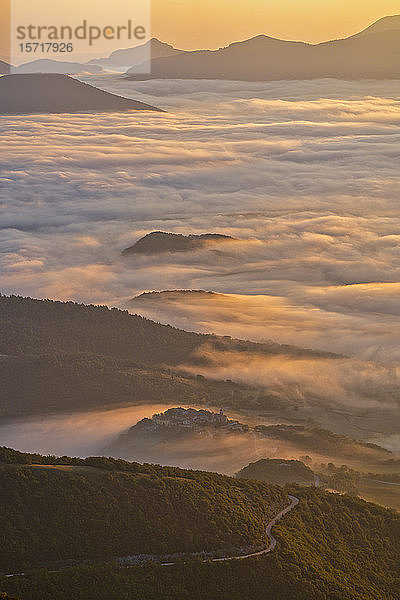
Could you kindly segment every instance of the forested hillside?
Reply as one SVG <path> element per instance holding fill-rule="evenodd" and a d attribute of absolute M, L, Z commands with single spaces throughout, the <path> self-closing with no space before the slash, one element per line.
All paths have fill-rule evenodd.
<path fill-rule="evenodd" d="M 101 560 L 141 554 L 166 554 L 262 547 L 265 542 L 265 523 L 289 503 L 288 496 L 282 489 L 259 482 L 241 481 L 211 473 L 188 471 L 106 459 L 58 459 L 18 453 L 5 449 L 0 449 L 0 572 L 18 571 L 44 563 L 73 560 Z"/>
<path fill-rule="evenodd" d="M 167 325 L 162 325 L 126 311 L 99 306 L 77 304 L 72 302 L 56 302 L 48 300 L 35 300 L 28 298 L 0 296 L 0 352 L 9 355 L 32 355 L 65 353 L 69 354 L 86 353 L 138 361 L 142 364 L 177 364 L 187 359 L 190 354 L 205 342 L 213 343 L 218 350 L 226 349 L 239 351 L 250 350 L 271 354 L 280 353 L 313 356 L 333 357 L 336 355 L 311 351 L 274 343 L 260 344 L 182 331 Z"/>
<path fill-rule="evenodd" d="M 69 302 L 65 303 L 16 297 L 0 296 L 0 353 L 11 355 L 70 354 L 85 353 L 134 360 L 147 364 L 157 364 L 165 362 L 172 364 L 181 361 L 201 343 L 203 336 L 178 330 L 171 327 L 158 324 L 127 312 L 100 306 L 86 306 Z"/>
<path fill-rule="evenodd" d="M 178 374 L 172 370 L 178 364 L 196 360 L 192 354 L 205 343 L 220 351 L 225 349 L 237 352 L 248 350 L 271 354 L 283 353 L 320 355 L 314 352 L 276 344 L 260 344 L 186 332 L 153 322 L 125 311 L 97 306 L 89 306 L 0 295 L 0 377 L 1 399 L 0 418 L 50 412 L 60 412 L 72 409 L 81 410 L 115 404 L 146 402 L 204 403 L 233 406 L 242 404 L 242 398 L 257 398 L 258 405 L 268 408 L 276 406 L 277 399 L 263 395 L 249 386 L 226 382 L 214 382 L 201 377 Z"/>
<path fill-rule="evenodd" d="M 201 378 L 179 375 L 163 366 L 165 362 L 172 364 L 186 359 L 207 337 L 176 330 L 121 311 L 100 307 L 0 296 L 0 356 L 0 383 L 1 395 L 0 418 L 23 416 L 70 410 L 83 410 L 106 406 L 148 402 L 206 403 L 223 402 L 225 398 L 233 401 L 243 394 L 256 394 L 247 386 L 240 386 L 230 382 L 214 382 Z"/>
<path fill-rule="evenodd" d="M 400 519 L 397 514 L 357 499 L 329 494 L 310 488 L 298 488 L 291 491 L 301 500 L 298 506 L 273 529 L 279 544 L 274 552 L 262 558 L 213 564 L 196 561 L 165 568 L 157 564 L 126 569 L 110 564 L 82 566 L 55 573 L 44 570 L 28 573 L 23 577 L 0 579 L 0 587 L 27 600 L 85 600 L 89 598 L 103 600 L 329 600 L 400 600 Z"/>
<path fill-rule="evenodd" d="M 302 462 L 297 460 L 269 459 L 261 459 L 258 461 L 250 464 L 242 468 L 236 475 L 239 479 L 249 479 L 269 482 L 274 484 L 283 485 L 290 483 L 297 483 L 303 485 L 309 485 L 314 483 L 314 474 L 312 470 Z"/>
<path fill-rule="evenodd" d="M 182 404 L 212 404 L 216 402 L 221 405 L 241 404 L 243 398 L 260 398 L 258 391 L 250 386 L 238 385 L 231 381 L 215 381 L 188 375 L 176 374 L 169 368 L 141 365 L 128 359 L 117 359 L 91 354 L 60 354 L 51 355 L 12 357 L 0 360 L 0 379 L 1 393 L 0 418 L 73 410 L 83 410 L 105 406 L 162 402 Z M 274 406 L 274 399 L 264 398 L 266 405 Z"/>

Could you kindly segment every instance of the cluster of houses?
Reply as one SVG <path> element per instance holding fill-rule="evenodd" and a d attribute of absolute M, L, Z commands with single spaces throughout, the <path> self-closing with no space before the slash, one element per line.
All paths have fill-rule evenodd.
<path fill-rule="evenodd" d="M 249 430 L 248 426 L 237 421 L 231 420 L 225 415 L 223 409 L 216 413 L 202 409 L 198 410 L 190 408 L 189 409 L 179 408 L 172 408 L 162 413 L 156 414 L 150 419 L 145 419 L 140 423 L 148 430 L 154 431 L 165 428 L 173 428 L 191 430 L 199 432 L 206 430 L 215 429 L 226 431 L 235 431 L 243 432 Z"/>

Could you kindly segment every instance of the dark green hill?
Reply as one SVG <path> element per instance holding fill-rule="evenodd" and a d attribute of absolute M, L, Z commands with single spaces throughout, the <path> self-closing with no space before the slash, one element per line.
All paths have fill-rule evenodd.
<path fill-rule="evenodd" d="M 163 555 L 177 553 L 212 551 L 260 547 L 265 543 L 265 523 L 289 503 L 287 495 L 281 488 L 258 482 L 241 481 L 215 474 L 102 459 L 75 460 L 66 458 L 58 459 L 18 453 L 5 449 L 0 449 L 0 532 L 0 572 L 21 571 L 36 564 L 75 560 L 99 560 L 143 554 Z"/>
<path fill-rule="evenodd" d="M 178 374 L 173 368 L 181 363 L 203 364 L 206 359 L 197 357 L 196 352 L 204 344 L 219 351 L 243 352 L 250 351 L 265 354 L 278 354 L 319 357 L 336 359 L 336 355 L 325 354 L 272 343 L 260 344 L 187 332 L 156 323 L 128 312 L 101 306 L 91 306 L 0 295 L 0 385 L 2 401 L 0 411 L 0 418 L 50 412 L 63 412 L 70 409 L 79 410 L 117 404 L 174 401 L 178 403 L 236 406 L 241 404 L 244 397 L 249 405 L 255 397 L 259 407 L 269 408 L 276 405 L 277 399 L 265 395 L 260 399 L 259 392 L 249 386 L 226 382 L 215 382 L 194 376 Z"/>
<path fill-rule="evenodd" d="M 0 418 L 62 412 L 70 410 L 79 411 L 105 407 L 159 402 L 185 404 L 223 405 L 242 404 L 243 400 L 260 402 L 257 389 L 227 381 L 215 381 L 188 375 L 180 375 L 168 368 L 142 365 L 128 359 L 115 359 L 99 355 L 81 354 L 72 355 L 58 354 L 54 355 L 14 357 L 0 360 L 0 377 L 1 393 Z M 276 401 L 266 396 L 263 400 L 265 407 L 276 405 Z"/>
<path fill-rule="evenodd" d="M 3 565 L 19 558 L 23 565 L 29 560 L 53 560 L 71 555 L 79 560 L 90 552 L 95 560 L 110 552 L 118 554 L 129 549 L 179 547 L 192 548 L 205 545 L 210 548 L 252 539 L 267 512 L 288 495 L 264 483 L 232 479 L 211 474 L 101 459 L 76 460 L 47 458 L 1 450 L 1 460 L 13 463 L 1 467 L 2 483 L 7 483 L 6 494 L 1 500 L 2 560 Z M 193 560 L 167 567 L 156 564 L 125 568 L 115 563 L 101 564 L 94 562 L 60 570 L 55 564 L 41 570 L 26 570 L 24 575 L 11 578 L 0 577 L 0 588 L 25 600 L 234 600 L 400 600 L 400 518 L 398 514 L 354 498 L 326 493 L 314 488 L 293 487 L 290 492 L 299 498 L 299 505 L 274 527 L 277 546 L 273 552 L 263 557 L 223 563 L 210 563 Z M 73 469 L 65 471 L 17 465 L 22 462 L 69 463 Z"/>
<path fill-rule="evenodd" d="M 6 355 L 80 354 L 87 353 L 111 357 L 135 360 L 143 364 L 157 364 L 166 363 L 173 365 L 187 360 L 191 353 L 198 349 L 204 343 L 212 344 L 218 351 L 226 350 L 240 352 L 249 351 L 265 354 L 279 354 L 338 359 L 338 355 L 303 349 L 292 346 L 269 343 L 263 344 L 183 331 L 167 325 L 162 325 L 126 311 L 99 306 L 78 304 L 71 302 L 61 302 L 0 295 L 0 353 Z"/>
<path fill-rule="evenodd" d="M 211 402 L 217 398 L 233 398 L 240 386 L 177 375 L 162 364 L 174 365 L 184 360 L 210 337 L 177 330 L 116 309 L 14 297 L 0 296 L 0 356 L 0 381 L 1 395 L 0 418 L 72 410 L 83 410 L 105 406 L 149 402 L 168 402 L 172 400 L 182 403 Z"/>
<path fill-rule="evenodd" d="M 87 353 L 118 358 L 127 358 L 148 364 L 158 364 L 164 362 L 175 363 L 180 361 L 189 354 L 203 341 L 205 336 L 189 333 L 167 326 L 157 324 L 139 316 L 131 315 L 127 312 L 100 306 L 87 306 L 69 302 L 65 303 L 46 300 L 35 300 L 27 298 L 0 296 L 0 353 L 10 355 L 70 354 Z"/>
<path fill-rule="evenodd" d="M 267 482 L 273 484 L 284 485 L 290 483 L 297 483 L 303 485 L 308 485 L 313 484 L 315 479 L 313 471 L 301 461 L 295 460 L 271 459 L 262 459 L 254 463 L 251 463 L 242 469 L 237 473 L 237 477 L 241 479 L 252 479 Z"/>

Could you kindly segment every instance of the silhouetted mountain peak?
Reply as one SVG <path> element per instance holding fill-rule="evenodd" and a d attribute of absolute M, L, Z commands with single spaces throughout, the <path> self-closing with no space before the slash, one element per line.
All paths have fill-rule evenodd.
<path fill-rule="evenodd" d="M 147 62 L 150 58 L 155 59 L 172 56 L 183 53 L 185 51 L 177 49 L 172 45 L 161 41 L 154 37 L 143 44 L 129 48 L 115 50 L 107 58 L 93 59 L 87 64 L 96 64 L 106 68 L 112 68 L 132 66 L 133 67 Z"/>
<path fill-rule="evenodd" d="M 210 233 L 195 235 L 187 235 L 156 231 L 148 234 L 141 238 L 132 246 L 123 251 L 123 255 L 138 254 L 153 254 L 169 252 L 181 252 L 199 249 L 211 244 L 215 244 L 228 241 L 232 241 L 235 239 L 226 235 Z"/>
<path fill-rule="evenodd" d="M 392 15 L 383 17 L 369 26 L 353 37 L 361 36 L 366 34 L 375 33 L 379 33 L 387 31 L 396 30 L 400 30 L 400 15 Z"/>
<path fill-rule="evenodd" d="M 157 111 L 161 110 L 146 104 L 112 94 L 62 74 L 13 74 L 0 77 L 0 114 L 63 113 L 142 110 Z"/>
<path fill-rule="evenodd" d="M 400 15 L 394 15 L 380 19 L 363 31 L 347 38 L 315 44 L 298 41 L 282 40 L 262 34 L 246 40 L 235 42 L 219 50 L 186 52 L 157 58 L 153 56 L 150 64 L 145 63 L 147 75 L 141 76 L 137 69 L 130 69 L 127 73 L 137 79 L 161 78 L 166 79 L 209 79 L 259 81 L 288 80 L 305 80 L 321 78 L 353 79 L 400 79 Z"/>

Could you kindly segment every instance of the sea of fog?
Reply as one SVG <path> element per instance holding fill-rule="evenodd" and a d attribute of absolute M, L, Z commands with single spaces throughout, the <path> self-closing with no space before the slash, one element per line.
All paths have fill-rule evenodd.
<path fill-rule="evenodd" d="M 390 434 L 399 429 L 400 291 L 400 172 L 400 81 L 321 81 L 255 83 L 220 81 L 131 81 L 116 75 L 85 77 L 88 83 L 165 108 L 166 113 L 128 113 L 0 117 L 0 268 L 1 292 L 124 307 L 129 299 L 148 290 L 203 289 L 221 293 L 216 302 L 177 302 L 133 309 L 183 328 L 297 345 L 351 356 L 355 363 L 328 365 L 282 363 L 263 365 L 249 361 L 247 370 L 237 363 L 217 365 L 224 377 L 240 374 L 245 382 L 299 386 L 299 396 L 306 399 L 325 388 L 328 402 L 386 414 L 390 427 L 381 428 Z M 156 230 L 187 233 L 217 232 L 232 236 L 240 241 L 217 252 L 206 250 L 175 255 L 122 257 L 121 251 L 149 232 Z"/>
<path fill-rule="evenodd" d="M 122 306 L 132 297 L 146 290 L 203 289 L 236 295 L 235 320 L 220 315 L 182 314 L 165 316 L 189 327 L 221 332 L 228 322 L 234 336 L 250 335 L 265 338 L 386 361 L 399 360 L 400 226 L 399 204 L 400 110 L 400 81 L 348 82 L 331 80 L 260 83 L 199 81 L 157 81 L 135 82 L 116 76 L 92 76 L 85 79 L 103 88 L 155 104 L 168 111 L 163 114 L 131 113 L 0 117 L 0 214 L 0 272 L 2 292 Z M 121 258 L 122 250 L 153 229 L 185 233 L 221 232 L 240 240 L 235 249 L 160 257 Z"/>
<path fill-rule="evenodd" d="M 19 419 L 0 423 L 0 445 L 26 452 L 35 452 L 45 455 L 68 456 L 85 458 L 91 456 L 111 456 L 139 462 L 151 462 L 185 468 L 215 471 L 232 475 L 250 462 L 267 456 L 274 457 L 292 457 L 293 450 L 288 450 L 285 444 L 278 445 L 275 440 L 259 440 L 252 434 L 209 436 L 199 437 L 195 442 L 179 438 L 155 446 L 151 439 L 147 445 L 143 441 L 136 445 L 136 450 L 129 453 L 117 449 L 113 444 L 123 434 L 140 420 L 173 407 L 175 405 L 155 404 L 122 408 Z M 256 422 L 271 423 L 263 418 Z M 236 418 L 234 414 L 228 416 Z"/>
<path fill-rule="evenodd" d="M 140 420 L 166 410 L 173 406 L 162 404 L 132 406 L 124 408 L 85 412 L 62 414 L 55 416 L 45 416 L 19 419 L 0 423 L 0 444 L 7 447 L 11 447 L 24 452 L 35 452 L 47 455 L 87 457 L 101 454 L 104 448 L 114 440 L 122 433 L 126 431 Z"/>
<path fill-rule="evenodd" d="M 0 445 L 13 448 L 20 451 L 38 453 L 45 455 L 70 456 L 85 458 L 91 456 L 112 456 L 140 462 L 154 462 L 165 465 L 172 465 L 184 468 L 207 470 L 232 475 L 249 463 L 264 458 L 300 458 L 304 453 L 304 448 L 297 448 L 289 443 L 272 439 L 259 439 L 251 434 L 226 435 L 215 438 L 201 437 L 196 442 L 180 439 L 167 441 L 155 447 L 149 439 L 149 444 L 136 443 L 136 450 L 131 452 L 118 450 L 113 444 L 123 434 L 140 420 L 173 407 L 173 405 L 155 404 L 114 409 L 27 418 L 0 423 Z M 371 440 L 395 452 L 400 452 L 400 439 L 398 433 L 390 436 L 372 436 Z M 282 422 L 278 419 L 256 418 L 249 418 L 228 412 L 229 416 L 254 425 L 262 423 L 267 425 Z M 325 458 L 323 454 L 310 452 L 317 461 L 328 461 L 332 459 L 330 455 Z"/>

